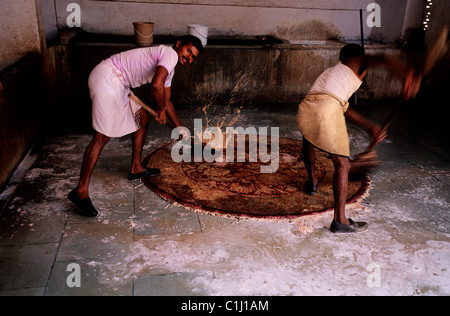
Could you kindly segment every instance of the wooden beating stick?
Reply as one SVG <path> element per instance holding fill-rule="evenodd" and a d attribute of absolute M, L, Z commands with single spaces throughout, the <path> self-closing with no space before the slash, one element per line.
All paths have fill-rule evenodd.
<path fill-rule="evenodd" d="M 154 110 L 134 94 L 132 92 L 130 95 L 130 99 L 131 99 L 137 103 L 146 111 L 154 117 L 156 118 L 157 116 L 157 112 Z M 165 124 L 165 125 L 171 129 L 172 129 L 176 128 L 175 124 L 168 118 Z"/>
<path fill-rule="evenodd" d="M 436 41 L 433 46 L 429 48 L 427 55 L 425 59 L 423 68 L 420 74 L 422 78 L 428 76 L 439 61 L 440 61 L 447 51 L 448 47 L 448 40 L 449 28 L 445 27 Z M 377 156 L 374 150 L 376 143 L 371 143 L 368 150 L 358 155 L 352 162 L 352 166 L 350 172 L 350 178 L 359 179 L 365 176 L 381 163 L 381 162 L 377 160 Z M 390 114 L 384 123 L 381 129 L 382 131 L 386 131 L 390 125 L 400 112 L 401 106 L 403 104 L 398 104 Z M 411 95 L 407 97 L 415 97 Z"/>
<path fill-rule="evenodd" d="M 440 36 L 437 39 L 433 46 L 429 48 L 427 56 L 425 60 L 424 66 L 423 68 L 422 75 L 425 76 L 429 75 L 435 66 L 441 59 L 444 56 L 448 49 L 448 40 L 449 28 L 447 25 L 441 32 Z"/>

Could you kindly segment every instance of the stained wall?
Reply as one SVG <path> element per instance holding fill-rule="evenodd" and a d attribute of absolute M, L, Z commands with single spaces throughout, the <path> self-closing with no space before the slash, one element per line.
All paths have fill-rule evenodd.
<path fill-rule="evenodd" d="M 369 28 L 366 22 L 363 25 L 365 37 L 385 42 L 392 42 L 397 40 L 402 33 L 406 7 L 408 0 L 398 0 L 394 1 L 384 0 L 286 0 L 282 1 L 270 0 L 172 0 L 165 1 L 155 0 L 118 0 L 114 1 L 94 0 L 59 0 L 55 2 L 57 24 L 59 28 L 64 27 L 70 14 L 67 10 L 68 4 L 73 3 L 79 4 L 81 9 L 81 28 L 86 31 L 96 33 L 129 35 L 133 33 L 132 21 L 151 21 L 155 23 L 155 34 L 164 34 L 181 35 L 187 32 L 187 24 L 195 23 L 208 25 L 211 36 L 273 35 L 290 41 L 338 39 L 349 40 L 360 39 L 360 15 L 359 10 L 363 9 L 365 21 L 372 12 L 366 11 L 369 3 L 379 3 L 381 8 L 381 28 Z M 52 0 L 43 0 L 48 2 Z"/>

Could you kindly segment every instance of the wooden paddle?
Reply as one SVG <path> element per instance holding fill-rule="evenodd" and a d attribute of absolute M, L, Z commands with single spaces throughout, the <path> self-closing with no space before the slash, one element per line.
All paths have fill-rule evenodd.
<path fill-rule="evenodd" d="M 152 108 L 145 103 L 133 93 L 130 94 L 130 99 L 131 99 L 137 103 L 146 111 L 154 117 L 156 118 L 157 116 L 157 112 Z M 166 126 L 173 130 L 173 129 L 177 127 L 175 125 L 168 117 L 167 120 L 165 124 Z M 215 156 L 215 149 L 211 147 L 211 154 Z M 192 139 L 191 142 L 191 147 L 194 148 L 194 139 Z M 202 145 L 202 150 L 206 149 L 204 144 L 202 144 Z M 183 139 L 183 135 L 180 135 L 179 140 Z M 194 156 L 194 150 L 191 151 L 193 158 Z"/>
<path fill-rule="evenodd" d="M 447 51 L 449 45 L 448 41 L 449 27 L 445 26 L 440 35 L 437 39 L 435 43 L 428 51 L 427 57 L 426 57 L 422 73 L 423 77 L 428 76 L 434 68 L 437 63 L 443 58 Z"/>
<path fill-rule="evenodd" d="M 130 95 L 130 99 L 131 99 L 140 105 L 143 109 L 154 117 L 157 118 L 157 112 L 152 108 L 145 103 L 139 98 L 134 94 L 132 92 Z M 172 129 L 176 128 L 175 124 L 168 118 L 165 124 L 165 125 L 171 129 Z"/>
<path fill-rule="evenodd" d="M 423 69 L 419 72 L 419 76 L 412 71 L 408 73 L 404 84 L 402 93 L 405 101 L 415 98 L 419 89 L 422 80 L 420 79 L 428 76 L 437 64 L 446 53 L 448 48 L 448 40 L 449 28 L 445 27 L 436 41 L 434 45 L 429 48 L 424 62 Z M 375 147 L 379 142 L 372 142 L 366 151 L 356 156 L 352 163 L 350 171 L 350 179 L 361 179 L 374 170 L 381 163 L 378 159 L 375 151 Z M 400 102 L 389 115 L 381 128 L 380 132 L 385 132 L 393 121 L 398 115 L 404 102 Z"/>

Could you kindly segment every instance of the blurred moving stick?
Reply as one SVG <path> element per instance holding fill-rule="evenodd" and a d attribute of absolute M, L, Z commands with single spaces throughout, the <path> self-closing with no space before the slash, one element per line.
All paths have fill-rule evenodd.
<path fill-rule="evenodd" d="M 449 45 L 448 40 L 449 28 L 445 27 L 436 41 L 434 45 L 429 48 L 425 59 L 423 68 L 419 74 L 415 74 L 413 70 L 407 74 L 403 88 L 403 97 L 405 101 L 415 98 L 419 89 L 423 78 L 428 76 L 437 64 L 446 53 Z M 355 159 L 351 161 L 351 167 L 349 175 L 349 178 L 354 179 L 360 179 L 364 178 L 378 166 L 381 164 L 374 149 L 378 142 L 372 142 L 367 150 L 361 154 L 357 155 Z M 403 102 L 396 106 L 387 118 L 382 127 L 380 132 L 385 132 L 400 112 Z"/>
<path fill-rule="evenodd" d="M 370 173 L 375 170 L 375 168 L 381 164 L 381 161 L 378 160 L 378 156 L 374 148 L 379 143 L 375 142 L 371 142 L 369 148 L 364 152 L 357 155 L 355 159 L 351 161 L 351 168 L 349 174 L 349 178 L 353 180 L 360 180 L 366 177 Z M 391 123 L 396 118 L 399 113 L 401 109 L 402 103 L 399 104 L 401 105 L 397 105 L 388 117 L 381 128 L 380 133 L 386 131 Z"/>
<path fill-rule="evenodd" d="M 445 26 L 440 35 L 433 46 L 429 48 L 425 61 L 422 73 L 423 77 L 425 77 L 429 75 L 437 63 L 443 58 L 447 51 L 449 43 L 448 42 L 449 26 Z"/>

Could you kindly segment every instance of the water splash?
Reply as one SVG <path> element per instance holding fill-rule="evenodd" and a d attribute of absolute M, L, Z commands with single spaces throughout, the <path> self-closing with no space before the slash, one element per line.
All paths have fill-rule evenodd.
<path fill-rule="evenodd" d="M 204 128 L 213 127 L 225 128 L 234 126 L 241 120 L 245 118 L 243 112 L 254 104 L 257 89 L 255 80 L 253 80 L 255 76 L 255 70 L 242 70 L 234 75 L 233 82 L 235 83 L 230 91 L 226 101 L 220 105 L 218 105 L 218 96 L 210 92 L 206 94 L 202 93 L 196 93 L 196 98 L 189 103 L 193 104 L 200 105 L 201 111 L 203 115 Z"/>

